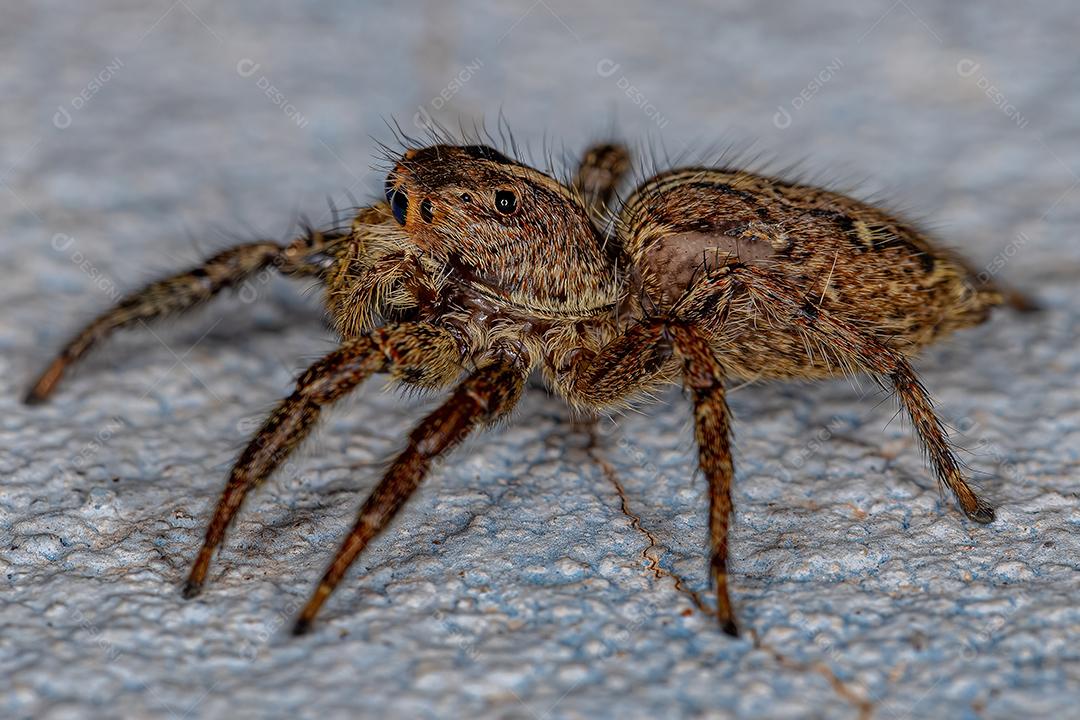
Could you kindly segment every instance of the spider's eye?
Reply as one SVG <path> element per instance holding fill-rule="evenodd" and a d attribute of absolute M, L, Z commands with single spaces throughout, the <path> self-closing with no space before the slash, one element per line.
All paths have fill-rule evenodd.
<path fill-rule="evenodd" d="M 515 194 L 508 190 L 500 190 L 495 193 L 495 207 L 502 215 L 509 215 L 513 214 L 517 207 L 517 200 Z"/>
<path fill-rule="evenodd" d="M 408 205 L 408 197 L 405 192 L 395 189 L 388 180 L 385 186 L 385 193 L 387 201 L 391 207 L 394 217 L 401 226 L 405 224 Z"/>

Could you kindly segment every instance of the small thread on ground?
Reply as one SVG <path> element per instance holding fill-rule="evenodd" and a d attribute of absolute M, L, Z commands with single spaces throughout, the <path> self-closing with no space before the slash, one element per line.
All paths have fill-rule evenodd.
<path fill-rule="evenodd" d="M 640 516 L 630 509 L 625 490 L 614 468 L 600 453 L 595 428 L 595 422 L 590 422 L 583 428 L 589 440 L 586 450 L 591 459 L 600 467 L 603 473 L 614 488 L 620 500 L 620 509 L 630 520 L 633 528 L 645 536 L 649 544 L 642 550 L 641 555 L 649 564 L 649 569 L 657 579 L 668 577 L 672 578 L 676 590 L 686 595 L 703 614 L 714 615 L 715 611 L 706 605 L 699 594 L 688 586 L 682 577 L 662 567 L 659 563 L 663 553 L 653 553 L 659 546 L 656 536 L 642 524 Z"/>
<path fill-rule="evenodd" d="M 831 668 L 823 661 L 819 660 L 807 663 L 796 662 L 786 657 L 779 651 L 762 640 L 755 629 L 750 627 L 749 631 L 755 647 L 770 654 L 778 664 L 790 670 L 798 672 L 816 672 L 824 677 L 836 693 L 845 700 L 853 705 L 859 711 L 859 720 L 870 720 L 873 714 L 874 706 L 872 702 L 853 690 L 849 685 L 839 678 Z"/>

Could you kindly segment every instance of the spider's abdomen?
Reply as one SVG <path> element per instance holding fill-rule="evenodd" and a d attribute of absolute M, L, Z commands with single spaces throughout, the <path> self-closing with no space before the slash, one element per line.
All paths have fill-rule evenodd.
<path fill-rule="evenodd" d="M 677 311 L 695 289 L 726 266 L 735 263 L 755 268 L 799 289 L 814 305 L 873 330 L 878 336 L 906 349 L 922 346 L 946 332 L 983 321 L 989 308 L 1002 302 L 997 291 L 981 289 L 970 271 L 952 255 L 934 247 L 921 233 L 882 210 L 838 193 L 744 172 L 695 168 L 669 171 L 646 182 L 626 201 L 619 218 L 624 247 L 634 263 L 641 293 L 652 306 Z M 746 326 L 757 344 L 789 351 L 790 329 L 771 328 L 767 318 L 753 317 L 755 304 L 734 302 L 726 311 L 733 314 L 726 322 L 732 327 Z M 747 338 L 736 338 L 727 333 L 726 340 L 737 342 Z M 707 323 L 709 318 L 686 318 Z"/>

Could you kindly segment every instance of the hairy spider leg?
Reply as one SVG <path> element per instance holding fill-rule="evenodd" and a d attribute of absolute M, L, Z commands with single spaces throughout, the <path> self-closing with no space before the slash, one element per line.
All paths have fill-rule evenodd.
<path fill-rule="evenodd" d="M 588 211 L 591 218 L 598 219 L 603 218 L 613 199 L 619 183 L 627 174 L 631 166 L 630 153 L 624 145 L 613 143 L 599 143 L 588 148 L 584 154 L 572 184 L 580 193 L 582 202 Z"/>
<path fill-rule="evenodd" d="M 733 509 L 731 491 L 734 474 L 731 441 L 731 415 L 726 399 L 723 369 L 710 344 L 708 336 L 687 325 L 675 323 L 669 327 L 677 354 L 682 357 L 684 386 L 692 396 L 699 465 L 708 482 L 709 502 L 710 572 L 716 595 L 716 614 L 722 628 L 730 636 L 739 636 L 728 588 L 728 530 Z"/>
<path fill-rule="evenodd" d="M 348 236 L 346 232 L 325 233 L 310 231 L 286 246 L 271 242 L 254 242 L 231 247 L 212 256 L 196 267 L 151 283 L 121 298 L 116 305 L 93 320 L 69 341 L 35 382 L 24 398 L 27 404 L 40 404 L 50 396 L 68 369 L 117 330 L 183 313 L 205 303 L 226 288 L 237 286 L 256 273 L 267 268 L 275 268 L 287 275 L 310 275 L 319 273 L 322 265 L 312 261 L 330 246 Z"/>
<path fill-rule="evenodd" d="M 555 374 L 555 386 L 572 405 L 583 407 L 614 404 L 655 384 L 662 373 L 663 361 L 674 351 L 683 361 L 683 383 L 692 395 L 700 466 L 708 481 L 710 498 L 711 575 L 717 594 L 717 614 L 723 628 L 730 634 L 738 634 L 727 587 L 727 536 L 732 506 L 730 491 L 733 474 L 731 450 L 731 417 L 724 392 L 723 354 L 715 349 L 722 344 L 724 318 L 731 303 L 749 296 L 762 311 L 763 321 L 788 323 L 841 361 L 843 366 L 869 372 L 890 385 L 911 420 L 939 481 L 953 493 L 965 514 L 976 522 L 987 523 L 995 519 L 992 507 L 977 496 L 966 481 L 929 396 L 907 358 L 879 340 L 820 308 L 816 300 L 764 270 L 736 263 L 711 271 L 662 317 L 632 324 L 597 352 L 579 352 L 563 370 Z M 709 302 L 721 320 L 709 334 L 684 321 L 682 304 L 686 301 Z"/>
<path fill-rule="evenodd" d="M 891 386 L 902 407 L 907 412 L 939 482 L 953 494 L 961 508 L 970 519 L 980 523 L 992 522 L 995 516 L 993 508 L 977 496 L 966 480 L 943 426 L 934 409 L 932 399 L 907 358 L 878 338 L 820 307 L 818 299 L 807 295 L 785 279 L 758 267 L 732 264 L 710 275 L 705 282 L 714 286 L 715 291 L 729 295 L 745 293 L 762 309 L 766 322 L 788 322 L 810 341 L 840 360 L 842 366 L 872 373 L 884 385 Z"/>
<path fill-rule="evenodd" d="M 506 415 L 516 403 L 523 389 L 528 373 L 528 363 L 512 357 L 504 357 L 480 368 L 468 376 L 442 405 L 423 420 L 410 434 L 407 447 L 397 458 L 362 506 L 355 524 L 296 621 L 293 634 L 302 634 L 308 630 L 316 614 L 343 577 L 346 571 L 373 538 L 387 525 L 429 472 L 432 461 L 457 445 L 477 426 L 491 423 Z"/>
<path fill-rule="evenodd" d="M 345 342 L 338 348 L 315 363 L 298 379 L 294 392 L 282 401 L 264 422 L 234 465 L 183 591 L 185 597 L 193 597 L 199 593 L 204 582 L 213 552 L 218 546 L 247 493 L 273 472 L 311 432 L 323 409 L 341 398 L 374 373 L 386 372 L 422 386 L 439 387 L 453 381 L 462 372 L 459 363 L 461 352 L 457 342 L 447 329 L 424 323 L 410 323 L 381 328 Z"/>

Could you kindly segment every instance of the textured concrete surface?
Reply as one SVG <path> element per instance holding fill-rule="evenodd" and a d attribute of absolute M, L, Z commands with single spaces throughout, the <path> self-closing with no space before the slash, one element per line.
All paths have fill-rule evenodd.
<path fill-rule="evenodd" d="M 397 717 L 1041 717 L 1071 713 L 1080 688 L 1078 292 L 1080 135 L 1074 2 L 825 1 L 764 12 L 760 3 L 393 2 L 14 1 L 0 7 L 0 305 L 0 717 L 378 716 Z M 391 140 L 382 118 L 496 119 L 502 107 L 520 139 L 572 151 L 611 128 L 671 152 L 721 143 L 747 144 L 910 209 L 978 264 L 1043 298 L 1049 309 L 1039 317 L 1006 314 L 927 353 L 919 364 L 1000 519 L 974 527 L 941 499 L 905 426 L 867 382 L 753 387 L 734 394 L 738 445 L 732 588 L 743 626 L 758 636 L 732 642 L 695 608 L 688 594 L 706 590 L 704 482 L 695 475 L 686 407 L 678 393 L 602 428 L 598 463 L 558 402 L 537 391 L 523 400 L 513 425 L 474 440 L 437 471 L 390 530 L 358 562 L 308 638 L 293 640 L 281 632 L 325 565 L 382 465 L 429 402 L 399 398 L 373 382 L 335 412 L 305 452 L 245 507 L 200 599 L 184 603 L 177 592 L 235 452 L 300 367 L 332 346 L 313 296 L 282 280 L 258 284 L 259 296 L 222 300 L 189 321 L 126 336 L 90 361 L 47 407 L 28 409 L 17 402 L 27 383 L 70 332 L 122 291 L 242 237 L 284 237 L 298 212 L 326 222 L 324 198 L 378 192 L 374 139 Z"/>

